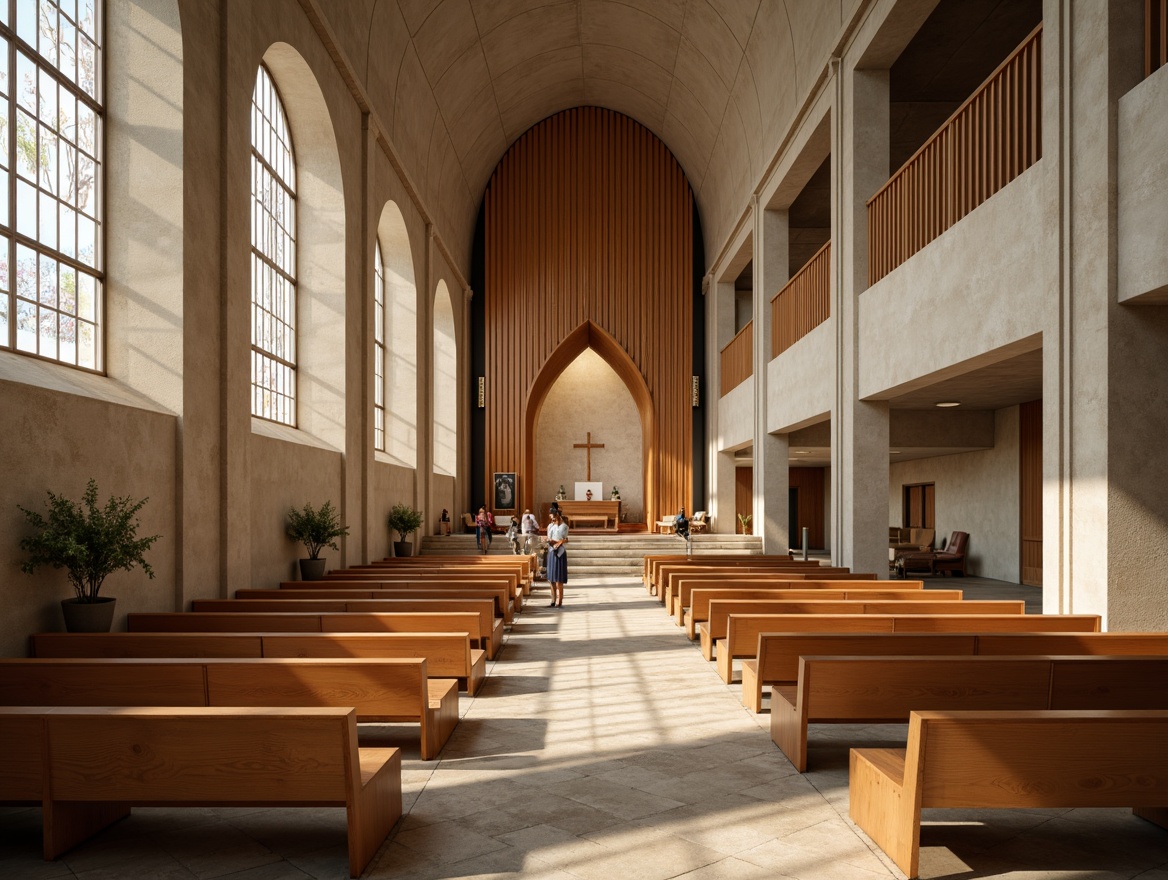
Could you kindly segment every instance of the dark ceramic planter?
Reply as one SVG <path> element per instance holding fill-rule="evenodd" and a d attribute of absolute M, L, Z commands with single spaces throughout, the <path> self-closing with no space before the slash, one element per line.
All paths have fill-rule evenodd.
<path fill-rule="evenodd" d="M 322 580 L 325 574 L 327 561 L 324 557 L 313 559 L 300 559 L 299 562 L 301 577 L 302 581 L 309 581 Z"/>
<path fill-rule="evenodd" d="M 108 597 L 98 597 L 94 602 L 82 602 L 75 598 L 61 600 L 62 611 L 67 632 L 78 633 L 93 633 L 110 632 L 115 610 L 116 598 Z"/>
<path fill-rule="evenodd" d="M 412 542 L 403 542 L 393 541 L 394 557 L 409 557 L 413 555 L 413 546 Z"/>

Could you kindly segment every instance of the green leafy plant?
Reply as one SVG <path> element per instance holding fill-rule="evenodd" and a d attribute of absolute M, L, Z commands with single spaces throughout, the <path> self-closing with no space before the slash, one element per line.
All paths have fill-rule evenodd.
<path fill-rule="evenodd" d="M 118 570 L 130 571 L 139 565 L 150 579 L 156 576 L 143 555 L 161 536 L 137 537 L 140 522 L 137 515 L 149 499 L 135 501 L 128 497 L 111 496 L 104 506 L 98 506 L 98 488 L 95 479 L 90 479 L 80 504 L 63 496 L 48 492 L 48 509 L 45 515 L 18 505 L 35 534 L 22 538 L 19 547 L 30 555 L 21 565 L 22 572 L 33 574 L 42 564 L 65 569 L 78 601 L 89 603 L 98 601 L 100 589 L 107 576 Z"/>
<path fill-rule="evenodd" d="M 286 530 L 289 537 L 303 544 L 312 559 L 317 559 L 322 549 L 327 546 L 334 550 L 340 550 L 335 539 L 349 535 L 349 528 L 341 524 L 339 514 L 328 500 L 318 508 L 307 502 L 301 509 L 291 508 L 288 515 Z"/>
<path fill-rule="evenodd" d="M 422 512 L 406 504 L 395 504 L 388 517 L 388 524 L 389 528 L 398 532 L 400 542 L 405 542 L 410 534 L 418 530 L 423 522 Z"/>
<path fill-rule="evenodd" d="M 738 513 L 737 515 L 743 534 L 747 534 L 752 520 L 752 515 L 750 514 Z"/>

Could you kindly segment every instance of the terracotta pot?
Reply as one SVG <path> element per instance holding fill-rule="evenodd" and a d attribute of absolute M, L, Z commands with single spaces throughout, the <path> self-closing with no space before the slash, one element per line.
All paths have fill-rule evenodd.
<path fill-rule="evenodd" d="M 301 579 L 305 581 L 322 580 L 325 574 L 327 559 L 322 557 L 314 559 L 300 559 L 299 562 L 301 575 Z"/>
<path fill-rule="evenodd" d="M 75 598 L 61 600 L 62 609 L 66 631 L 76 633 L 91 633 L 110 632 L 115 610 L 116 598 L 108 597 L 98 597 L 94 602 L 82 602 Z"/>

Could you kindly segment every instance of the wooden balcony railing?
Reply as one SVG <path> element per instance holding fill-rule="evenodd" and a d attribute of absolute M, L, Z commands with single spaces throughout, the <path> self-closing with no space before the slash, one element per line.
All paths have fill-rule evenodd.
<path fill-rule="evenodd" d="M 830 316 L 830 241 L 827 241 L 790 280 L 771 301 L 772 357 L 776 357 L 806 335 Z"/>
<path fill-rule="evenodd" d="M 753 321 L 746 324 L 722 350 L 721 355 L 721 396 L 724 396 L 753 374 L 752 360 L 753 354 Z"/>
<path fill-rule="evenodd" d="M 1149 76 L 1161 67 L 1168 63 L 1168 0 L 1145 0 L 1145 77 Z"/>
<path fill-rule="evenodd" d="M 869 284 L 873 284 L 911 257 L 1041 158 L 1041 28 L 1040 24 L 980 87 L 868 202 L 869 240 Z"/>

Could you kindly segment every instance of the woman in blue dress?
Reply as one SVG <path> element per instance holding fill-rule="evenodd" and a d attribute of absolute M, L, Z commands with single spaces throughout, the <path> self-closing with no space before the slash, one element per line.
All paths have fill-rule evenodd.
<path fill-rule="evenodd" d="M 551 520 L 547 529 L 548 552 L 547 557 L 547 577 L 551 590 L 551 602 L 549 607 L 562 607 L 564 587 L 568 577 L 567 568 L 566 544 L 568 539 L 568 527 L 557 507 L 553 507 L 550 513 Z"/>

